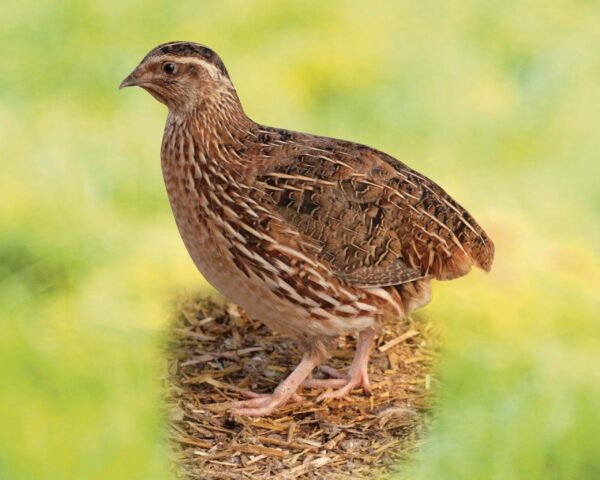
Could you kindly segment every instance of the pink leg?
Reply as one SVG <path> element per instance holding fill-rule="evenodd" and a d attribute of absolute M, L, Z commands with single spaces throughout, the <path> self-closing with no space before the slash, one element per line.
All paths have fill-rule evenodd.
<path fill-rule="evenodd" d="M 322 371 L 329 376 L 334 379 L 339 379 L 344 378 L 347 376 L 336 370 L 336 369 L 332 367 L 327 365 L 324 365 L 319 367 L 321 371 Z"/>
<path fill-rule="evenodd" d="M 369 328 L 360 332 L 356 352 L 346 379 L 335 378 L 327 380 L 314 380 L 305 382 L 305 385 L 310 386 L 330 388 L 337 388 L 334 391 L 322 393 L 316 400 L 319 401 L 329 398 L 340 398 L 348 394 L 353 388 L 362 386 L 365 394 L 370 394 L 371 392 L 368 376 L 368 363 L 374 338 L 375 338 L 375 332 L 373 328 Z M 307 384 L 312 381 L 314 384 Z"/>
<path fill-rule="evenodd" d="M 258 393 L 251 391 L 242 391 L 241 394 L 243 396 L 250 399 L 260 398 L 264 398 L 269 396 L 272 394 L 262 393 Z M 297 392 L 293 392 L 295 393 L 289 398 L 292 400 L 296 402 L 302 402 L 302 398 Z"/>
<path fill-rule="evenodd" d="M 286 379 L 279 384 L 272 394 L 265 395 L 250 393 L 245 395 L 255 397 L 248 400 L 241 401 L 233 403 L 234 413 L 241 415 L 256 416 L 263 416 L 271 414 L 277 408 L 282 405 L 291 398 L 297 399 L 296 391 L 298 388 L 319 362 L 319 358 L 315 355 L 307 352 L 303 357 L 300 363 Z"/>
<path fill-rule="evenodd" d="M 303 382 L 302 386 L 309 388 L 338 388 L 345 385 L 347 382 L 347 375 L 340 372 L 336 369 L 328 365 L 322 365 L 318 367 L 321 371 L 330 377 L 329 379 L 308 379 Z"/>

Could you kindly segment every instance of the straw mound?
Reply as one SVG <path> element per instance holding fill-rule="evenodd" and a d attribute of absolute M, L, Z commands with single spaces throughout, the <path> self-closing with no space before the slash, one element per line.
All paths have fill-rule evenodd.
<path fill-rule="evenodd" d="M 189 479 L 264 479 L 273 477 L 307 479 L 378 478 L 391 472 L 391 467 L 413 450 L 425 426 L 433 356 L 430 324 L 412 320 L 386 325 L 385 335 L 380 337 L 370 363 L 370 374 L 373 396 L 365 396 L 360 389 L 344 399 L 314 403 L 318 390 L 303 389 L 300 393 L 305 399 L 303 404 L 289 403 L 269 417 L 260 418 L 233 416 L 223 404 L 241 398 L 240 391 L 271 392 L 299 361 L 302 353 L 291 339 L 274 334 L 258 322 L 248 318 L 233 305 L 219 305 L 207 299 L 186 299 L 181 308 L 181 315 L 174 328 L 170 366 L 171 434 L 177 457 L 179 477 Z M 354 350 L 354 337 L 341 338 L 329 364 L 343 371 L 349 366 Z M 318 370 L 313 376 L 325 378 Z"/>

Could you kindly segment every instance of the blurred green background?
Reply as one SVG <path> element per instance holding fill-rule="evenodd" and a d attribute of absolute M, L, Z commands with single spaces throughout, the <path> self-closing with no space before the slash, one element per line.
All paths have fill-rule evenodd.
<path fill-rule="evenodd" d="M 298 1 L 40 1 L 2 0 L 0 10 L 0 480 L 170 478 L 161 399 L 164 356 L 161 348 L 174 297 L 207 288 L 188 258 L 172 220 L 160 174 L 159 149 L 166 110 L 142 90 L 117 91 L 118 85 L 150 48 L 165 41 L 186 39 L 205 43 L 221 53 L 249 116 L 262 123 L 359 141 L 387 151 L 436 180 L 472 212 L 497 243 L 497 260 L 491 275 L 475 272 L 462 280 L 434 285 L 434 302 L 424 311 L 442 330 L 441 380 L 434 427 L 417 458 L 398 478 L 429 479 L 600 479 L 600 161 L 600 12 L 598 1 Z"/>

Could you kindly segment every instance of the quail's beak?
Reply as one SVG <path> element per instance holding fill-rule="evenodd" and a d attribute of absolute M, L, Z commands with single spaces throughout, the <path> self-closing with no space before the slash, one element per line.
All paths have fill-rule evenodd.
<path fill-rule="evenodd" d="M 136 74 L 137 70 L 138 69 L 136 69 L 121 82 L 119 86 L 119 89 L 124 89 L 122 88 L 133 86 L 137 86 L 139 85 L 139 81 L 140 79 L 138 74 Z"/>

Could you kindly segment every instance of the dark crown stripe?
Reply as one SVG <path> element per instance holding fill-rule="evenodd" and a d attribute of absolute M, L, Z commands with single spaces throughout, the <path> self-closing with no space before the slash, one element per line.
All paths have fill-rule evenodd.
<path fill-rule="evenodd" d="M 205 61 L 217 67 L 224 75 L 228 76 L 228 73 L 224 64 L 219 56 L 213 50 L 203 45 L 191 42 L 178 41 L 162 44 L 151 51 L 142 61 L 143 62 L 150 58 L 165 55 L 184 57 L 194 57 Z"/>

